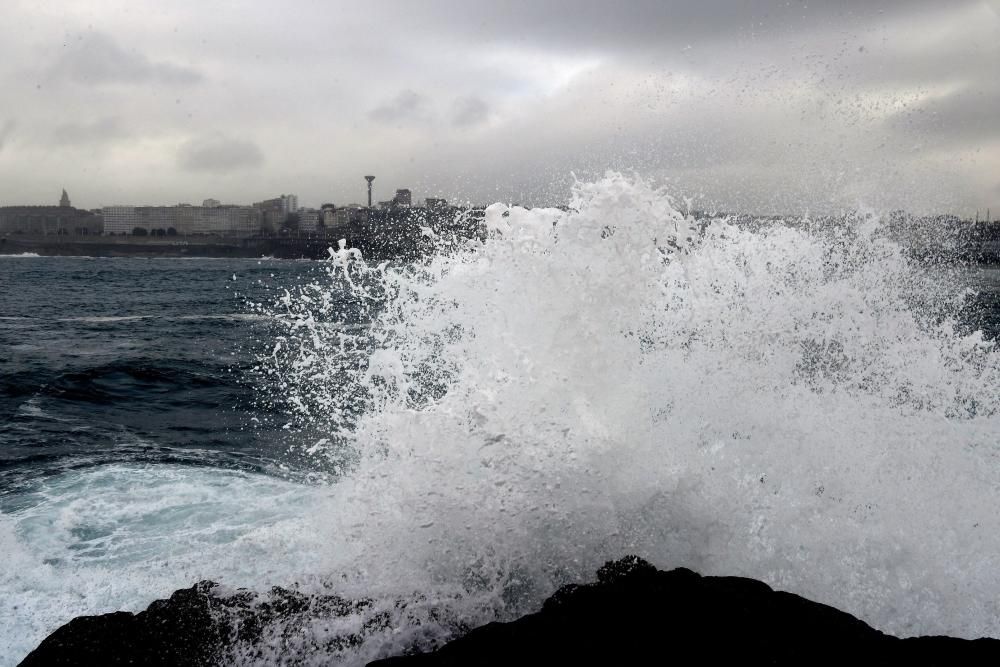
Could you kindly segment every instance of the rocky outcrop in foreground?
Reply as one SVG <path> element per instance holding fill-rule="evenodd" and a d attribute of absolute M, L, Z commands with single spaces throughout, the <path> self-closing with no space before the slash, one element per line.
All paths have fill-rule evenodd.
<path fill-rule="evenodd" d="M 477 628 L 432 653 L 381 660 L 371 665 L 381 667 L 598 664 L 611 665 L 650 664 L 837 665 L 1000 665 L 1000 640 L 982 639 L 972 641 L 946 637 L 923 637 L 902 639 L 885 635 L 846 613 L 787 592 L 777 592 L 757 580 L 734 577 L 704 577 L 684 568 L 664 572 L 633 556 L 602 566 L 596 584 L 565 586 L 545 602 L 542 610 L 509 623 L 493 623 Z"/>
<path fill-rule="evenodd" d="M 386 629 L 388 617 L 372 610 L 370 600 L 349 600 L 332 595 L 310 596 L 276 587 L 266 596 L 243 590 L 224 594 L 216 583 L 205 581 L 192 587 L 174 592 L 169 599 L 155 601 L 145 611 L 137 613 L 119 612 L 97 616 L 78 617 L 56 630 L 20 663 L 20 667 L 40 667 L 54 665 L 132 665 L 172 667 L 199 667 L 230 663 L 229 649 L 251 647 L 258 641 L 280 644 L 288 639 L 286 635 L 318 618 L 329 619 L 353 615 L 365 618 L 355 634 L 348 632 L 325 638 L 322 649 L 343 648 L 360 643 L 362 634 Z M 245 658 L 261 658 L 251 650 L 241 652 Z M 274 628 L 279 628 L 279 635 L 274 637 Z"/>
<path fill-rule="evenodd" d="M 677 664 L 805 665 L 957 665 L 1000 664 L 1000 640 L 982 639 L 972 641 L 946 637 L 895 638 L 881 633 L 846 613 L 790 593 L 776 592 L 757 580 L 732 577 L 703 577 L 685 568 L 664 572 L 633 556 L 602 566 L 595 584 L 563 586 L 538 612 L 508 623 L 492 623 L 471 631 L 432 653 L 391 658 L 373 663 L 381 667 L 424 667 L 432 665 Z M 363 614 L 370 602 L 345 600 L 336 596 L 310 597 L 276 588 L 266 600 L 245 591 L 228 597 L 213 594 L 214 583 L 205 582 L 153 604 L 143 613 L 121 613 L 75 619 L 49 636 L 23 661 L 22 666 L 82 664 L 204 665 L 217 663 L 234 636 L 249 642 L 275 619 L 294 620 L 296 616 Z M 359 631 L 383 631 L 388 618 L 374 613 Z M 341 637 L 348 644 L 361 638 Z"/>

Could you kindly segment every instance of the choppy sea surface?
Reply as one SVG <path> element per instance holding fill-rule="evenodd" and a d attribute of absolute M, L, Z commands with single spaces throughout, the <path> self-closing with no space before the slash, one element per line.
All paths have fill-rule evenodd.
<path fill-rule="evenodd" d="M 303 628 L 301 645 L 244 651 L 243 662 L 359 663 L 412 645 L 433 646 L 451 633 L 439 610 L 473 624 L 531 611 L 562 582 L 587 579 L 604 560 L 635 552 L 661 567 L 688 566 L 706 573 L 747 575 L 839 607 L 890 633 L 1000 637 L 1000 354 L 1000 269 L 913 260 L 870 218 L 823 230 L 774 226 L 750 231 L 721 220 L 705 224 L 686 219 L 667 195 L 637 180 L 615 176 L 576 187 L 571 211 L 490 207 L 486 242 L 442 240 L 442 253 L 416 265 L 368 267 L 345 252 L 328 261 L 0 257 L 0 665 L 15 664 L 47 634 L 76 615 L 139 609 L 201 579 L 265 590 L 270 584 L 391 600 L 416 596 L 438 610 L 412 614 L 391 630 L 347 649 L 317 641 L 329 628 Z"/>

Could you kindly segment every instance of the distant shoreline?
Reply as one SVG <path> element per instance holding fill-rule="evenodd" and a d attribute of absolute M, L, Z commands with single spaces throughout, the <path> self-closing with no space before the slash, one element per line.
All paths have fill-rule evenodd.
<path fill-rule="evenodd" d="M 333 236 L 266 236 L 244 237 L 200 236 L 139 237 L 131 236 L 102 236 L 16 235 L 0 236 L 0 256 L 36 255 L 41 256 L 183 258 L 227 258 L 328 259 L 331 248 L 337 248 L 343 239 L 348 247 L 360 249 L 365 259 L 379 261 L 395 259 L 415 258 L 421 254 L 419 239 L 411 234 L 397 234 L 385 237 L 347 233 Z M 1000 245 L 992 239 L 955 253 L 955 258 L 986 266 L 1000 265 Z"/>
<path fill-rule="evenodd" d="M 9 236 L 0 238 L 0 255 L 78 256 L 83 257 L 162 257 L 249 258 L 272 257 L 280 259 L 324 259 L 329 257 L 329 247 L 337 248 L 339 239 L 332 237 L 280 238 L 264 237 L 235 238 L 215 237 L 171 237 L 139 240 L 132 237 L 96 237 Z M 356 246 L 348 240 L 349 247 Z"/>

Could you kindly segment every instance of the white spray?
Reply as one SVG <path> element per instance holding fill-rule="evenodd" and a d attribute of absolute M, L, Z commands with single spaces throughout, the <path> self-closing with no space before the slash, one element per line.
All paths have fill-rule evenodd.
<path fill-rule="evenodd" d="M 329 537 L 328 567 L 361 594 L 433 592 L 473 624 L 530 610 L 563 581 L 588 578 L 603 561 L 634 552 L 665 568 L 688 566 L 704 573 L 752 576 L 853 613 L 884 631 L 900 634 L 1000 635 L 1000 547 L 998 439 L 1000 432 L 1000 352 L 978 333 L 963 334 L 949 316 L 966 295 L 909 259 L 871 216 L 816 231 L 778 224 L 751 231 L 721 219 L 701 225 L 677 211 L 671 198 L 640 180 L 612 173 L 597 183 L 576 185 L 569 210 L 490 206 L 485 213 L 488 240 L 457 245 L 413 268 L 368 267 L 341 251 L 332 258 L 330 285 L 310 285 L 284 298 L 277 313 L 287 325 L 285 353 L 264 361 L 280 376 L 300 423 L 321 424 L 331 437 L 309 447 L 316 457 L 333 456 L 344 475 L 332 486 L 322 525 Z M 336 324 L 346 278 L 355 304 L 371 304 L 372 327 L 352 330 Z M 403 628 L 396 647 L 412 639 Z"/>

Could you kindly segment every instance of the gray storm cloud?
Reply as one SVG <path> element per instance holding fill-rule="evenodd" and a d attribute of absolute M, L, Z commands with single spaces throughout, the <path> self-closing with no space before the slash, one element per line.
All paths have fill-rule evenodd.
<path fill-rule="evenodd" d="M 138 51 L 123 49 L 110 36 L 99 33 L 93 33 L 75 40 L 68 40 L 63 53 L 51 68 L 51 75 L 58 80 L 64 78 L 80 84 L 92 85 L 109 84 L 138 84 L 182 85 L 196 83 L 202 80 L 201 74 L 192 68 L 180 66 L 169 62 L 154 62 Z"/>
<path fill-rule="evenodd" d="M 620 4 L 553 0 L 386 2 L 243 2 L 237 14 L 199 0 L 79 0 L 54 13 L 18 0 L 5 13 L 6 24 L 15 28 L 0 44 L 0 83 L 17 105 L 18 128 L 0 131 L 0 200 L 48 197 L 54 180 L 74 190 L 74 201 L 94 205 L 111 197 L 147 201 L 186 201 L 206 192 L 229 201 L 248 202 L 292 190 L 306 206 L 363 199 L 365 173 L 376 173 L 376 190 L 411 187 L 415 197 L 442 196 L 457 200 L 553 203 L 565 198 L 571 178 L 618 168 L 661 180 L 712 207 L 770 212 L 835 210 L 867 205 L 922 211 L 1000 209 L 995 185 L 1000 168 L 1000 123 L 993 112 L 1000 103 L 1000 20 L 994 0 L 846 0 L 820 3 L 797 0 L 724 1 L 638 0 Z M 276 26 L 309 26 L 285 35 Z"/>
<path fill-rule="evenodd" d="M 455 100 L 452 119 L 452 123 L 458 127 L 466 127 L 478 125 L 484 122 L 488 119 L 490 111 L 489 105 L 483 100 L 475 96 L 468 96 Z"/>
<path fill-rule="evenodd" d="M 378 122 L 389 124 L 421 120 L 427 117 L 427 101 L 423 96 L 411 90 L 403 90 L 389 100 L 384 102 L 369 112 L 369 117 Z"/>
<path fill-rule="evenodd" d="M 260 149 L 251 141 L 218 136 L 190 140 L 181 147 L 178 156 L 179 165 L 184 169 L 203 172 L 225 173 L 257 167 L 264 163 L 264 155 Z"/>
<path fill-rule="evenodd" d="M 1000 79 L 989 86 L 962 86 L 952 92 L 933 99 L 915 109 L 902 111 L 892 119 L 892 125 L 897 131 L 905 133 L 914 140 L 924 140 L 947 147 L 965 145 L 972 147 L 987 145 L 1000 141 L 1000 124 L 997 120 L 1000 109 Z"/>
<path fill-rule="evenodd" d="M 109 116 L 87 123 L 72 122 L 60 125 L 55 128 L 53 134 L 53 140 L 55 144 L 68 146 L 92 144 L 107 144 L 130 136 L 119 117 Z"/>

